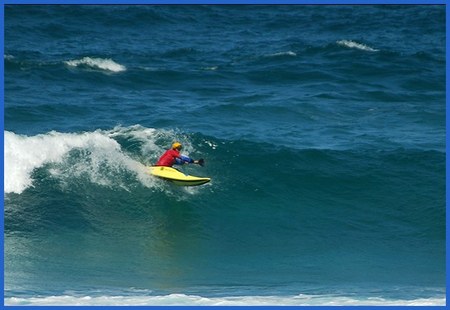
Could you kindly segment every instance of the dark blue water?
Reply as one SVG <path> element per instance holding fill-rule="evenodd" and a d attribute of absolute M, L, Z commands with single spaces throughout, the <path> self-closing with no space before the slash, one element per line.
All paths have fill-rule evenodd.
<path fill-rule="evenodd" d="M 445 305 L 445 6 L 149 6 L 5 6 L 5 303 L 12 305 L 214 305 Z M 181 188 L 149 176 L 147 169 L 173 141 L 183 142 L 185 154 L 206 160 L 206 165 L 181 167 L 185 173 L 213 178 L 209 184 L 194 188 Z"/>

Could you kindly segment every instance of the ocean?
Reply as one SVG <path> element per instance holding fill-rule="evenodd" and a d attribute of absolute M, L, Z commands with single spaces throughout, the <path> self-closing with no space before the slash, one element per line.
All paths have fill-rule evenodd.
<path fill-rule="evenodd" d="M 5 305 L 298 305 L 362 305 L 446 305 L 445 95 L 446 59 L 445 5 L 6 5 L 4 11 L 4 298 Z M 184 155 L 205 159 L 205 166 L 187 165 L 178 168 L 187 174 L 211 177 L 211 183 L 196 187 L 181 187 L 150 176 L 147 170 L 174 141 L 182 142 Z"/>

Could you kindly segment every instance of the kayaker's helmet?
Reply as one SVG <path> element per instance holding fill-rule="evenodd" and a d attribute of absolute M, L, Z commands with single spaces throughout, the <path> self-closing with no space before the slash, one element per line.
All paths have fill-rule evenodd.
<path fill-rule="evenodd" d="M 172 149 L 180 149 L 182 148 L 182 144 L 178 142 L 176 142 L 172 144 Z"/>

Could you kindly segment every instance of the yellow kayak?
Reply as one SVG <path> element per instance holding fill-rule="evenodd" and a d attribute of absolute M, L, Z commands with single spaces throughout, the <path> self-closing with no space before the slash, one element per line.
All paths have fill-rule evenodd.
<path fill-rule="evenodd" d="M 168 181 L 172 182 L 177 185 L 184 186 L 196 186 L 204 184 L 209 182 L 210 178 L 199 177 L 187 175 L 174 168 L 170 167 L 162 166 L 153 166 L 149 168 L 152 175 Z"/>

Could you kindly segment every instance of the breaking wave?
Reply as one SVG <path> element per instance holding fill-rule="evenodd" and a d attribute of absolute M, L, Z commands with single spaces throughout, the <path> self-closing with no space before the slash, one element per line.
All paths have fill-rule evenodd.
<path fill-rule="evenodd" d="M 367 45 L 350 40 L 341 40 L 336 42 L 338 45 L 343 46 L 349 48 L 356 49 L 364 51 L 375 52 L 380 51 Z"/>
<path fill-rule="evenodd" d="M 65 61 L 64 63 L 72 67 L 83 67 L 83 66 L 95 69 L 98 69 L 113 72 L 120 72 L 125 71 L 128 69 L 123 65 L 117 63 L 111 59 L 85 57 L 81 59 Z"/>
<path fill-rule="evenodd" d="M 204 297 L 196 295 L 176 294 L 159 296 L 101 296 L 97 297 L 85 296 L 80 297 L 72 296 L 52 296 L 46 297 L 24 298 L 14 297 L 5 299 L 5 305 L 14 306 L 22 306 L 26 305 L 39 306 L 130 306 L 271 306 L 275 305 L 280 306 L 444 306 L 446 303 L 445 298 L 424 298 L 409 300 L 392 300 L 381 298 L 374 298 L 358 299 L 350 297 L 341 297 L 322 295 L 305 295 L 301 294 L 296 296 L 244 296 L 222 297 Z"/>

